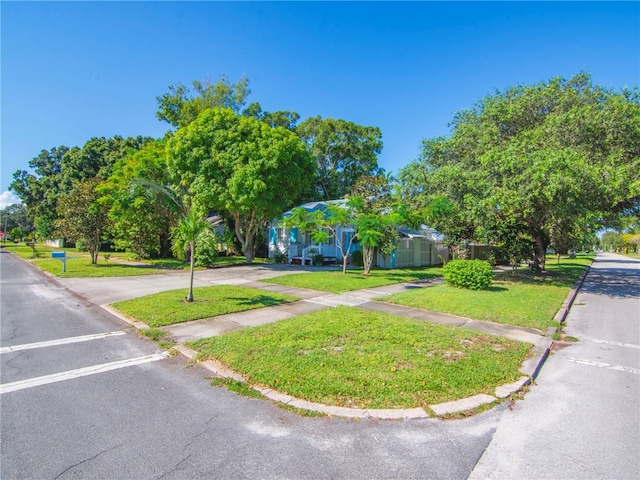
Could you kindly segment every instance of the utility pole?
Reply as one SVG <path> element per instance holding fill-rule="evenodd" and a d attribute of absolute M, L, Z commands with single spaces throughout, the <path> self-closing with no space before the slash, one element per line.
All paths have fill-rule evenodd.
<path fill-rule="evenodd" d="M 4 218 L 4 225 L 2 239 L 3 245 L 6 244 L 6 238 L 7 234 L 6 230 L 7 222 L 7 208 L 5 205 L 5 207 L 2 211 Z"/>

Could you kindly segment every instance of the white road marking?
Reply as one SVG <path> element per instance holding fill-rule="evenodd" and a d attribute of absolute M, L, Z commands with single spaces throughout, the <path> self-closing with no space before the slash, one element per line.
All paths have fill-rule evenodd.
<path fill-rule="evenodd" d="M 112 336 L 126 335 L 126 331 L 115 331 L 113 332 L 109 332 L 98 334 L 64 338 L 48 341 L 4 347 L 0 348 L 0 354 L 19 351 L 23 350 L 34 349 L 52 346 L 74 343 L 100 339 Z"/>
<path fill-rule="evenodd" d="M 620 342 L 603 340 L 595 339 L 591 339 L 587 338 L 586 340 L 587 340 L 593 343 L 605 344 L 614 346 L 618 346 L 637 349 L 640 349 L 640 345 L 624 343 Z"/>
<path fill-rule="evenodd" d="M 621 371 L 638 375 L 640 375 L 640 369 L 635 368 L 626 366 L 618 365 L 613 365 L 601 362 L 589 360 L 585 360 L 577 359 L 569 357 L 561 356 L 560 358 L 576 363 L 591 366 L 599 367 L 617 371 Z"/>
<path fill-rule="evenodd" d="M 4 394 L 38 386 L 54 383 L 67 380 L 123 368 L 161 360 L 168 356 L 168 352 L 163 352 L 158 354 L 153 354 L 141 357 L 130 359 L 117 361 L 68 371 L 14 382 L 0 385 L 0 394 Z"/>

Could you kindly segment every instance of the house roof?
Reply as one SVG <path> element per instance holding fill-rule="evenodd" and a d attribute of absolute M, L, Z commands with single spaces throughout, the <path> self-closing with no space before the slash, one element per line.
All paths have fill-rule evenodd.
<path fill-rule="evenodd" d="M 437 231 L 425 225 L 421 225 L 419 232 L 406 227 L 401 227 L 397 230 L 401 237 L 408 238 L 437 238 L 439 235 Z M 345 205 L 348 200 L 346 199 L 338 199 L 336 200 L 309 202 L 299 205 L 296 208 L 302 207 L 311 213 L 319 210 L 325 212 L 329 204 Z M 281 218 L 289 217 L 291 214 L 291 209 L 283 214 Z"/>
<path fill-rule="evenodd" d="M 326 211 L 329 204 L 344 204 L 348 201 L 345 199 L 337 199 L 339 200 L 320 201 L 314 202 L 310 202 L 299 205 L 295 208 L 299 208 L 301 207 L 305 209 L 311 213 L 319 210 L 322 211 Z M 282 217 L 288 217 L 292 214 L 290 209 L 289 211 L 285 212 Z"/>

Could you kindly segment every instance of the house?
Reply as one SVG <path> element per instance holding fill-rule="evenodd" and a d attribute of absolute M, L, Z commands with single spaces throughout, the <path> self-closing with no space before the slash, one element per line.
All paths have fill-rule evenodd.
<path fill-rule="evenodd" d="M 220 213 L 213 211 L 215 212 L 210 212 L 206 219 L 206 221 L 210 224 L 212 229 L 215 234 L 217 241 L 217 248 L 219 253 L 223 253 L 225 255 L 229 254 L 227 246 L 224 241 L 227 231 L 226 223 L 223 217 L 218 214 Z"/>
<path fill-rule="evenodd" d="M 316 254 L 322 254 L 326 261 L 342 261 L 341 245 L 347 246 L 354 234 L 353 226 L 334 226 L 335 236 L 329 231 L 329 240 L 325 243 L 316 244 L 310 236 L 296 228 L 288 229 L 279 224 L 279 220 L 291 216 L 291 210 L 284 213 L 280 219 L 274 219 L 270 225 L 268 243 L 269 258 L 274 258 L 279 255 L 286 255 L 287 263 L 312 264 L 312 257 Z M 424 266 L 441 264 L 448 259 L 448 250 L 441 240 L 436 239 L 434 230 L 423 225 L 417 232 L 405 227 L 398 229 L 399 237 L 396 250 L 389 255 L 378 254 L 376 261 L 376 266 L 382 268 L 399 268 Z M 306 203 L 299 206 L 311 213 L 318 211 L 326 211 L 329 204 L 345 204 L 346 200 L 336 200 Z M 358 243 L 354 242 L 349 248 L 348 255 L 362 248 Z"/>
<path fill-rule="evenodd" d="M 330 231 L 327 243 L 316 244 L 310 236 L 296 228 L 288 229 L 280 225 L 278 219 L 274 219 L 271 224 L 269 232 L 269 258 L 273 258 L 279 254 L 287 254 L 287 263 L 311 264 L 313 254 L 321 254 L 328 260 L 342 261 L 341 249 L 336 242 L 336 238 Z M 347 200 L 334 200 L 323 202 L 309 202 L 299 206 L 311 213 L 318 211 L 326 211 L 329 204 L 344 204 Z M 342 245 L 347 245 L 354 233 L 353 227 L 335 226 L 335 233 Z M 285 218 L 291 216 L 291 210 L 284 213 L 281 218 Z M 356 250 L 356 245 L 352 245 L 349 254 Z"/>

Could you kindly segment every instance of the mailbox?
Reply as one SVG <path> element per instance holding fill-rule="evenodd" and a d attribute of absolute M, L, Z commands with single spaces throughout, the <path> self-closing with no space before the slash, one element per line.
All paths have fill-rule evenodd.
<path fill-rule="evenodd" d="M 51 254 L 52 258 L 60 260 L 62 264 L 62 272 L 66 272 L 66 254 L 65 250 L 60 252 L 52 252 Z"/>

